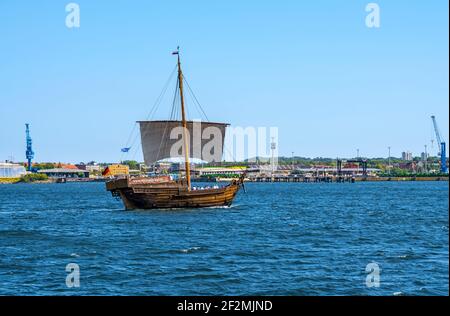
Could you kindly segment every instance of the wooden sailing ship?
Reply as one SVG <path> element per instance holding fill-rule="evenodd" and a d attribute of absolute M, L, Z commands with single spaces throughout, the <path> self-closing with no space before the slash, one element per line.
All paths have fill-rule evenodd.
<path fill-rule="evenodd" d="M 191 182 L 189 142 L 194 123 L 186 121 L 185 106 L 183 91 L 183 75 L 181 66 L 179 50 L 173 53 L 177 55 L 177 67 L 178 71 L 177 86 L 179 91 L 181 111 L 181 121 L 140 121 L 141 140 L 145 163 L 149 165 L 168 155 L 173 142 L 168 136 L 167 130 L 181 125 L 183 132 L 182 136 L 184 157 L 185 177 L 174 181 L 168 176 L 144 177 L 129 177 L 113 179 L 105 183 L 107 190 L 111 192 L 113 196 L 118 197 L 122 200 L 126 209 L 153 209 L 176 208 L 191 208 L 225 206 L 230 206 L 243 183 L 245 174 L 223 187 L 192 187 Z M 220 129 L 223 141 L 225 129 L 228 124 L 207 122 L 202 125 L 203 129 L 213 126 Z M 223 148 L 220 148 L 221 156 Z"/>

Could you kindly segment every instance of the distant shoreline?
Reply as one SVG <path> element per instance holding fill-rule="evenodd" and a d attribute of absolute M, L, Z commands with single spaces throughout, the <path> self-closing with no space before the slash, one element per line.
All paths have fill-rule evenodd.
<path fill-rule="evenodd" d="M 432 181 L 437 182 L 449 182 L 449 176 L 423 177 L 405 176 L 407 177 L 370 177 L 364 178 L 360 177 L 354 178 L 354 182 L 428 182 Z M 260 183 L 270 183 L 274 182 L 279 183 L 304 183 L 327 182 L 337 183 L 335 180 L 327 181 L 304 181 L 300 178 L 284 177 L 275 178 L 265 177 L 261 177 L 256 179 L 245 179 L 245 182 Z M 56 183 L 61 184 L 55 179 L 51 179 L 42 181 L 24 182 L 20 181 L 20 178 L 0 178 L 0 184 L 45 184 Z M 104 182 L 108 180 L 104 179 L 91 179 L 81 178 L 79 179 L 67 179 L 66 183 L 81 183 Z M 232 180 L 234 178 L 219 178 L 214 181 L 208 180 L 203 181 L 197 178 L 195 182 L 227 182 Z"/>
<path fill-rule="evenodd" d="M 56 183 L 60 183 L 58 178 L 50 178 L 47 180 L 41 180 L 26 182 L 21 181 L 21 178 L 0 178 L 0 184 L 43 184 Z M 68 178 L 64 183 L 85 183 L 100 182 L 104 182 L 108 180 L 104 179 L 99 179 L 79 178 Z"/>
<path fill-rule="evenodd" d="M 357 183 L 358 182 L 371 181 L 375 182 L 376 181 L 395 181 L 399 182 L 406 181 L 444 181 L 448 182 L 449 181 L 449 177 L 442 176 L 432 177 L 420 177 L 408 176 L 406 177 L 381 177 L 377 178 L 373 177 L 374 178 L 370 177 L 366 179 L 362 178 L 356 178 Z"/>

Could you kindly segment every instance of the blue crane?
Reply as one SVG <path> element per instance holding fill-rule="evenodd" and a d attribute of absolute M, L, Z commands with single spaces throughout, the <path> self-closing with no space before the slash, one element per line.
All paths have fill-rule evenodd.
<path fill-rule="evenodd" d="M 31 165 L 32 160 L 34 157 L 34 153 L 32 149 L 32 141 L 29 130 L 29 125 L 30 124 L 26 123 L 26 158 L 28 161 L 28 171 L 32 171 L 32 163 Z"/>
<path fill-rule="evenodd" d="M 439 148 L 440 162 L 440 171 L 443 173 L 447 173 L 446 156 L 446 143 L 441 138 L 437 123 L 434 115 L 431 117 L 433 124 L 436 136 L 437 142 Z"/>

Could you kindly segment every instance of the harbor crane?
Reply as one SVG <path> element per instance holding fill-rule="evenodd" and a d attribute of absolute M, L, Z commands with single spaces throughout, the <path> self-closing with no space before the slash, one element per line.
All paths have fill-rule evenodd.
<path fill-rule="evenodd" d="M 438 126 L 434 114 L 431 118 L 433 123 L 434 129 L 436 136 L 437 144 L 439 148 L 438 149 L 438 154 L 440 157 L 440 169 L 441 173 L 447 173 L 446 158 L 446 143 L 441 138 Z"/>
<path fill-rule="evenodd" d="M 29 124 L 27 122 L 26 125 L 26 158 L 28 161 L 28 171 L 32 171 L 32 160 L 34 157 L 34 153 L 32 149 L 32 140 L 30 134 L 29 128 Z"/>

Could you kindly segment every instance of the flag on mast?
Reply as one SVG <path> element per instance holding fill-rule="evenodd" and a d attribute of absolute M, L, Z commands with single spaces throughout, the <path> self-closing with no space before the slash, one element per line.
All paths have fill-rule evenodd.
<path fill-rule="evenodd" d="M 109 167 L 106 167 L 102 173 L 103 176 L 105 176 L 109 174 L 110 172 L 110 171 Z"/>

